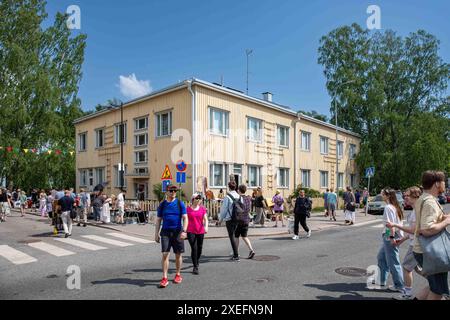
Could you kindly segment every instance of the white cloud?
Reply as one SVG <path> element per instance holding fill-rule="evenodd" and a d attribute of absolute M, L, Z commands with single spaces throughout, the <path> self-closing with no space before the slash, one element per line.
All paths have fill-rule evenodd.
<path fill-rule="evenodd" d="M 152 88 L 150 85 L 150 81 L 146 80 L 138 80 L 134 73 L 128 76 L 119 76 L 119 86 L 121 94 L 126 97 L 132 99 L 140 97 L 148 94 L 152 92 Z"/>

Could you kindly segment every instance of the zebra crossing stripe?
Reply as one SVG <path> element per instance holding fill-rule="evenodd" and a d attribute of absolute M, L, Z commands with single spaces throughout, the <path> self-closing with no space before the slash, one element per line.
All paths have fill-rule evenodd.
<path fill-rule="evenodd" d="M 139 243 L 146 244 L 155 243 L 155 241 L 152 241 L 140 238 L 127 235 L 119 233 L 107 233 L 107 235 L 123 239 Z"/>
<path fill-rule="evenodd" d="M 73 239 L 67 238 L 55 238 L 54 240 L 62 242 L 66 244 L 67 244 L 83 248 L 84 249 L 94 251 L 105 249 L 107 249 L 107 248 L 99 246 L 85 242 Z"/>
<path fill-rule="evenodd" d="M 7 245 L 0 245 L 0 256 L 2 256 L 14 264 L 18 265 L 30 263 L 35 262 L 38 260 L 30 256 Z"/>
<path fill-rule="evenodd" d="M 87 239 L 93 240 L 116 246 L 121 247 L 123 247 L 132 246 L 133 244 L 128 243 L 120 241 L 102 237 L 94 235 L 85 235 L 81 237 L 83 237 Z"/>
<path fill-rule="evenodd" d="M 371 228 L 382 228 L 385 226 L 382 224 L 377 225 L 371 226 Z"/>
<path fill-rule="evenodd" d="M 45 252 L 55 256 L 57 257 L 66 256 L 70 255 L 75 254 L 74 252 L 60 248 L 56 246 L 43 242 L 38 242 L 34 243 L 30 243 L 28 244 L 29 246 Z"/>

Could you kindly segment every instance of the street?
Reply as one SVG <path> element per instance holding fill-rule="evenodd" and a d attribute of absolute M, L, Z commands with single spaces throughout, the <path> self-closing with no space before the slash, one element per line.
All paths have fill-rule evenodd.
<path fill-rule="evenodd" d="M 357 268 L 365 270 L 376 263 L 376 256 L 381 242 L 380 235 L 383 225 L 378 221 L 360 226 L 332 229 L 314 233 L 310 239 L 292 240 L 289 236 L 259 237 L 251 239 L 256 252 L 255 260 L 246 260 L 247 250 L 241 242 L 241 263 L 229 261 L 230 244 L 228 239 L 208 239 L 205 243 L 200 272 L 198 276 L 191 274 L 190 251 L 187 241 L 182 274 L 184 283 L 177 285 L 171 283 L 165 290 L 157 287 L 161 277 L 160 254 L 160 245 L 142 237 L 131 236 L 106 229 L 91 227 L 84 228 L 74 226 L 73 237 L 60 241 L 52 236 L 46 219 L 29 215 L 25 218 L 10 216 L 7 223 L 1 224 L 0 267 L 0 299 L 181 299 L 311 299 L 315 300 L 350 299 L 391 299 L 396 293 L 366 289 L 367 275 L 345 276 L 334 271 L 339 268 Z M 72 265 L 80 266 L 81 284 L 80 289 L 69 290 L 67 286 L 67 268 Z M 26 255 L 21 256 L 16 254 L 14 263 L 4 258 L 6 246 Z M 415 277 L 414 289 L 425 284 L 423 279 Z M 174 276 L 174 257 L 172 256 L 169 280 Z M 35 244 L 43 242 L 54 247 L 41 246 Z M 407 251 L 404 245 L 401 250 L 402 256 Z M 450 211 L 448 204 L 444 210 Z"/>

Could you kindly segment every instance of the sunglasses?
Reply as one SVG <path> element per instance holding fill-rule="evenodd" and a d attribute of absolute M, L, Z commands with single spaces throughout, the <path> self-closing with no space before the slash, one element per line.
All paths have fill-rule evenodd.
<path fill-rule="evenodd" d="M 195 200 L 201 200 L 203 198 L 199 197 L 196 197 Z"/>
<path fill-rule="evenodd" d="M 175 193 L 178 191 L 176 190 L 170 190 L 167 192 L 171 193 Z"/>

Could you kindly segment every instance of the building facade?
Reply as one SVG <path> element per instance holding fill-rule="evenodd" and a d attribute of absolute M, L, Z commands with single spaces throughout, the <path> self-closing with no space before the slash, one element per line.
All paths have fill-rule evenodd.
<path fill-rule="evenodd" d="M 222 189 L 226 192 L 227 181 L 234 180 L 239 184 L 244 183 L 250 188 L 262 187 L 265 196 L 271 196 L 279 189 L 284 196 L 289 196 L 298 184 L 324 192 L 325 188 L 344 188 L 348 185 L 355 186 L 360 182 L 354 158 L 360 147 L 360 136 L 338 127 L 338 144 L 336 144 L 336 126 L 314 119 L 272 102 L 271 93 L 265 93 L 263 99 L 258 99 L 226 87 L 196 79 L 191 79 L 124 104 L 122 108 L 109 108 L 84 117 L 75 121 L 77 145 L 76 159 L 77 175 L 77 188 L 93 189 L 96 184 L 103 183 L 107 193 L 117 194 L 122 184 L 128 198 L 136 198 L 139 191 L 144 193 L 145 198 L 156 198 L 152 193 L 153 185 L 161 182 L 161 175 L 168 164 L 175 184 L 176 162 L 183 159 L 188 165 L 186 172 L 187 182 L 181 186 L 188 197 L 195 191 L 211 190 L 216 194 Z M 122 156 L 124 170 L 123 181 L 120 172 Z M 336 152 L 338 152 L 338 175 L 336 175 Z"/>

